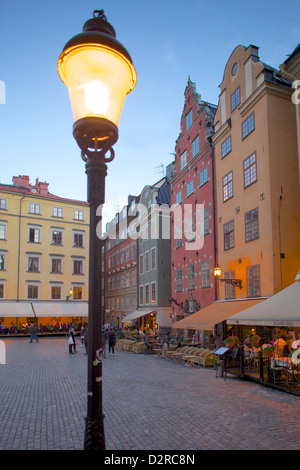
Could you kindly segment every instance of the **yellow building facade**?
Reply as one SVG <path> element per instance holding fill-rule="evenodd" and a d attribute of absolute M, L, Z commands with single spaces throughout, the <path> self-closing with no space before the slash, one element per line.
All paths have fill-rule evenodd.
<path fill-rule="evenodd" d="M 292 101 L 293 90 L 290 82 L 278 74 L 276 70 L 260 61 L 257 47 L 250 45 L 249 47 L 239 46 L 233 51 L 227 62 L 220 88 L 219 104 L 215 118 L 215 133 L 213 140 L 215 146 L 216 164 L 217 229 L 218 233 L 217 260 L 222 270 L 222 278 L 241 279 L 243 288 L 235 287 L 226 282 L 218 283 L 218 299 L 269 297 L 293 283 L 299 270 L 300 250 L 300 192 L 298 175 L 297 136 L 295 107 Z"/>
<path fill-rule="evenodd" d="M 89 219 L 89 208 L 87 202 L 70 200 L 53 195 L 48 190 L 48 183 L 43 183 L 36 180 L 35 184 L 30 184 L 28 176 L 13 177 L 13 184 L 9 185 L 0 184 L 0 319 L 3 324 L 24 322 L 29 317 L 37 317 L 39 323 L 47 323 L 56 319 L 63 322 L 86 318 L 87 312 L 88 286 Z"/>

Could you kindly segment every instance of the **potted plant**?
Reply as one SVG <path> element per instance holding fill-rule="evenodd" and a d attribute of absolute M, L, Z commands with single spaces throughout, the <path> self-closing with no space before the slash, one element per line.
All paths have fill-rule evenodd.
<path fill-rule="evenodd" d="M 217 355 L 213 355 L 212 359 L 211 359 L 212 361 L 213 369 L 217 370 L 219 363 L 219 357 Z"/>
<path fill-rule="evenodd" d="M 233 335 L 234 336 L 230 336 L 224 340 L 224 344 L 228 347 L 232 348 L 233 347 L 239 346 L 241 342 L 237 336 Z"/>
<path fill-rule="evenodd" d="M 264 357 L 273 357 L 273 356 L 275 353 L 275 349 L 276 347 L 274 342 L 270 342 L 262 349 L 262 353 Z"/>
<path fill-rule="evenodd" d="M 258 347 L 259 345 L 260 339 L 261 339 L 259 335 L 253 335 L 251 338 L 251 342 L 252 346 Z"/>

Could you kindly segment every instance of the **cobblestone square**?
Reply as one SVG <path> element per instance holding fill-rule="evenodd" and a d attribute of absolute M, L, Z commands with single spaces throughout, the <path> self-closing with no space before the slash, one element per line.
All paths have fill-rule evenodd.
<path fill-rule="evenodd" d="M 216 379 L 215 371 L 209 368 L 193 368 L 151 355 L 136 354 L 117 350 L 114 357 L 107 357 L 103 362 L 103 396 L 105 419 L 105 434 L 107 450 L 261 450 L 266 449 L 281 450 L 295 450 L 299 448 L 300 426 L 299 397 L 267 388 L 255 383 L 247 382 L 234 378 Z M 27 338 L 3 339 L 6 347 L 6 364 L 0 365 L 1 391 L 0 450 L 79 450 L 83 449 L 86 406 L 87 358 L 82 345 L 78 344 L 78 354 L 68 355 L 67 338 L 41 338 L 39 343 L 30 344 Z"/>

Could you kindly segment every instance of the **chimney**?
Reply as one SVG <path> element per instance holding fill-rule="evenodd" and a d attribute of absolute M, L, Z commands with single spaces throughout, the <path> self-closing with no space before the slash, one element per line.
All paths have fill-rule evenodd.
<path fill-rule="evenodd" d="M 48 195 L 48 191 L 49 183 L 45 182 L 39 182 L 38 185 L 38 191 L 40 195 L 44 196 Z"/>
<path fill-rule="evenodd" d="M 29 183 L 30 179 L 29 176 L 23 175 L 24 176 L 21 175 L 17 176 L 13 176 L 13 185 L 16 186 L 24 187 L 29 188 Z"/>

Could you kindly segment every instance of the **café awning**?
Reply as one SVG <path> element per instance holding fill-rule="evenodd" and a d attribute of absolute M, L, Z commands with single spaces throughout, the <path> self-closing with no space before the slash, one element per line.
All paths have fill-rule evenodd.
<path fill-rule="evenodd" d="M 276 326 L 295 327 L 300 327 L 300 280 L 294 283 L 261 303 L 233 316 L 227 317 L 227 323 L 242 325 Z"/>
<path fill-rule="evenodd" d="M 203 330 L 213 330 L 214 326 L 215 325 L 224 321 L 230 316 L 263 302 L 266 298 L 259 298 L 257 299 L 229 300 L 217 301 L 203 309 L 179 321 L 174 323 L 173 327 L 176 328 L 188 329 Z"/>
<path fill-rule="evenodd" d="M 12 301 L 0 300 L 0 317 L 8 318 L 9 317 L 34 317 L 35 315 L 38 317 L 69 317 L 88 316 L 88 302 L 80 301 Z"/>
<path fill-rule="evenodd" d="M 152 313 L 156 313 L 156 310 L 153 309 L 149 310 L 145 310 L 139 309 L 141 310 L 137 310 L 129 314 L 128 314 L 122 318 L 122 323 L 128 323 L 131 321 L 141 317 Z"/>

